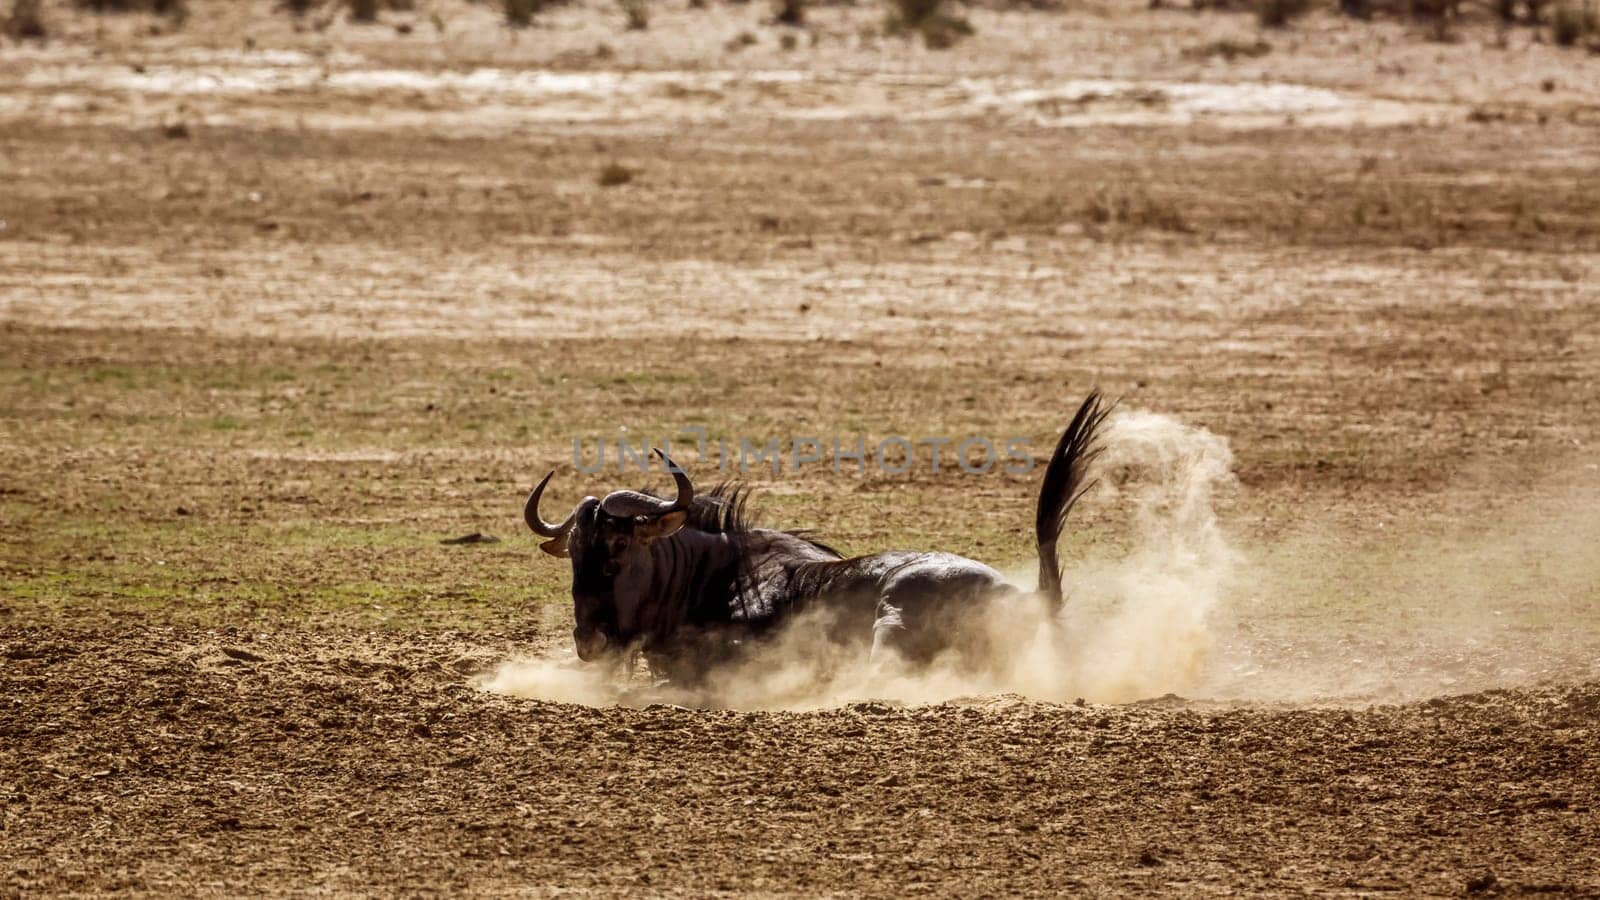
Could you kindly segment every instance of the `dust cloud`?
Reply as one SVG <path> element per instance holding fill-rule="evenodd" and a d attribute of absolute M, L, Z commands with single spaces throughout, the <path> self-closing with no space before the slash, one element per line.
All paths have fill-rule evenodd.
<path fill-rule="evenodd" d="M 864 701 L 919 704 L 1007 693 L 1045 701 L 1129 702 L 1171 694 L 1223 702 L 1348 703 L 1386 702 L 1521 684 L 1595 670 L 1600 653 L 1600 480 L 1590 466 L 1535 486 L 1485 517 L 1446 528 L 1395 529 L 1374 539 L 1349 538 L 1309 513 L 1293 535 L 1270 542 L 1240 540 L 1219 521 L 1218 506 L 1237 487 L 1229 443 L 1216 434 L 1149 411 L 1123 411 L 1108 422 L 1096 485 L 1084 502 L 1129 516 L 1129 540 L 1076 542 L 1080 561 L 1068 567 L 1065 610 L 1053 615 L 1032 594 L 999 603 L 981 620 L 978 645 L 993 648 L 976 661 L 969 652 L 915 668 L 828 643 L 825 622 L 803 616 L 756 653 L 692 691 L 652 683 L 641 671 L 602 671 L 555 655 L 508 661 L 483 684 L 487 690 L 520 696 L 593 705 L 664 703 L 756 709 L 808 710 Z M 1020 585 L 1031 574 L 1007 573 Z"/>
<path fill-rule="evenodd" d="M 1466 510 L 1417 522 L 1390 513 L 1378 497 L 1359 537 L 1308 514 L 1293 534 L 1249 549 L 1248 579 L 1237 584 L 1209 623 L 1216 647 L 1209 670 L 1194 691 L 1208 697 L 1287 702 L 1395 702 L 1600 676 L 1600 466 L 1583 459 L 1557 464 L 1544 474 L 1485 472 L 1461 475 L 1449 504 Z"/>
<path fill-rule="evenodd" d="M 624 686 L 618 673 L 599 666 L 585 665 L 568 650 L 566 654 L 514 659 L 502 664 L 481 684 L 482 688 L 491 692 L 558 702 L 595 706 L 610 706 L 622 702 Z"/>

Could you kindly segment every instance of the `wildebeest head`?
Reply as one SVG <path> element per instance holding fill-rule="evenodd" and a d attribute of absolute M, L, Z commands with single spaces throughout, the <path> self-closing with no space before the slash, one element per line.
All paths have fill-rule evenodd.
<path fill-rule="evenodd" d="M 571 559 L 575 626 L 573 636 L 579 658 L 589 662 L 609 650 L 622 651 L 627 637 L 639 633 L 641 610 L 653 575 L 650 545 L 677 532 L 686 523 L 695 490 L 688 476 L 657 449 L 677 484 L 677 498 L 669 500 L 632 490 L 613 491 L 603 499 L 586 496 L 563 522 L 554 525 L 543 520 L 538 511 L 540 496 L 555 472 L 548 473 L 529 495 L 524 510 L 525 521 L 536 534 L 549 539 L 539 546 L 548 555 Z"/>

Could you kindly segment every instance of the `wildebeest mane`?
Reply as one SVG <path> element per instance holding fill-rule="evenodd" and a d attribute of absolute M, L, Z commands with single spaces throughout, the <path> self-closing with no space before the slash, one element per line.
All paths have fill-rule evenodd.
<path fill-rule="evenodd" d="M 686 526 L 703 532 L 715 534 L 742 534 L 758 528 L 757 515 L 750 503 L 753 488 L 742 482 L 727 480 L 718 483 L 705 492 L 697 493 L 689 508 Z M 805 530 L 790 530 L 785 532 L 810 543 L 829 553 L 842 556 L 835 548 L 817 539 L 812 532 Z M 642 492 L 664 499 L 669 499 L 665 494 L 644 488 Z"/>

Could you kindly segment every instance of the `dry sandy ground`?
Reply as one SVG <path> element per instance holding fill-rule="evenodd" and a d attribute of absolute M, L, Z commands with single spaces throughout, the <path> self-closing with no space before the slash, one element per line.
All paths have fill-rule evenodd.
<path fill-rule="evenodd" d="M 321 893 L 940 894 L 1281 892 L 1454 894 L 1477 892 L 1592 894 L 1598 891 L 1600 692 L 1590 687 L 1492 692 L 1363 711 L 1209 707 L 1164 702 L 1115 707 L 1038 704 L 1003 695 L 907 709 L 869 702 L 809 715 L 676 709 L 603 710 L 499 697 L 469 688 L 462 678 L 508 641 L 482 632 L 372 635 L 148 629 L 94 633 L 16 628 L 5 635 L 4 800 L 8 887 L 21 894 L 131 892 L 219 895 L 291 890 Z"/>
<path fill-rule="evenodd" d="M 1470 22 L 1446 45 L 1402 24 L 1312 16 L 1289 31 L 1258 34 L 1250 16 L 1091 3 L 1054 11 L 972 9 L 978 35 L 943 54 L 877 34 L 877 7 L 818 6 L 789 50 L 765 6 L 658 6 L 648 31 L 628 33 L 611 5 L 566 4 L 513 36 L 485 5 L 424 0 L 378 27 L 294 25 L 268 4 L 194 0 L 186 27 L 52 10 L 51 43 L 0 46 L 0 893 L 34 894 L 702 893 L 1600 893 L 1600 553 L 1600 162 L 1600 58 Z M 955 684 L 808 712 L 565 705 L 536 680 L 511 697 L 479 688 L 510 657 L 566 665 L 567 574 L 524 539 L 517 511 L 530 481 L 555 466 L 557 503 L 638 479 L 574 471 L 571 439 L 702 426 L 727 436 L 1023 435 L 1043 445 L 1091 384 L 1165 418 L 1184 451 L 1158 466 L 1120 458 L 1072 526 L 1077 654 L 1061 672 L 967 695 Z M 922 465 L 906 475 L 758 471 L 769 521 L 819 529 L 850 551 L 931 546 L 1025 571 L 1031 475 L 937 476 Z M 1187 481 L 1199 447 L 1228 448 L 1216 477 Z M 1228 62 L 1206 48 L 1260 38 L 1271 51 Z M 476 530 L 502 543 L 447 547 L 438 540 Z M 597 177 L 613 161 L 633 177 L 607 187 Z"/>

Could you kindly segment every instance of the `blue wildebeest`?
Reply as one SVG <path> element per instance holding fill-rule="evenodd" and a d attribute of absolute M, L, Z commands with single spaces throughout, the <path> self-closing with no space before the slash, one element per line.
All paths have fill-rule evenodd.
<path fill-rule="evenodd" d="M 916 664 L 953 649 L 979 661 L 1000 648 L 982 645 L 987 631 L 973 618 L 989 614 L 995 600 L 1018 598 L 1022 592 L 987 565 L 949 553 L 894 551 L 847 558 L 807 534 L 756 527 L 749 519 L 743 487 L 720 485 L 707 495 L 697 495 L 689 476 L 661 455 L 676 482 L 677 496 L 671 499 L 633 490 L 617 490 L 600 499 L 586 496 L 563 522 L 551 525 L 539 515 L 540 499 L 554 472 L 548 473 L 529 495 L 523 513 L 529 528 L 546 539 L 542 551 L 571 561 L 576 651 L 585 662 L 640 652 L 654 673 L 676 683 L 695 683 L 716 665 L 731 661 L 804 611 L 824 611 L 828 638 L 843 644 L 858 644 L 875 659 L 891 651 Z M 1096 431 L 1110 410 L 1091 392 L 1063 434 L 1046 467 L 1035 516 L 1039 600 L 1058 609 L 1063 597 L 1057 546 L 1068 512 L 1086 489 L 1085 472 L 1098 451 Z"/>

